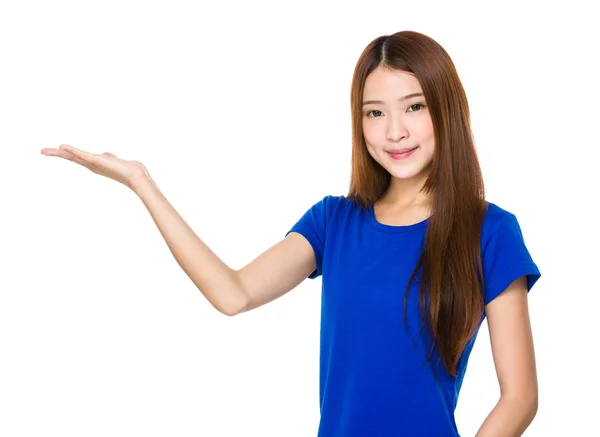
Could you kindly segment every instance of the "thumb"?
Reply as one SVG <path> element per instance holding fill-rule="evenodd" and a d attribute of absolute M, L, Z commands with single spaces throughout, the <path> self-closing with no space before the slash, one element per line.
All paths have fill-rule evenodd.
<path fill-rule="evenodd" d="M 117 158 L 115 155 L 109 152 L 105 152 L 102 154 L 106 155 L 116 158 Z"/>

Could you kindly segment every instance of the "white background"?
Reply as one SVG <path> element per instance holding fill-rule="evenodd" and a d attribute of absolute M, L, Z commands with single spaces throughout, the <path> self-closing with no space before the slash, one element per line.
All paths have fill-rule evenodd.
<path fill-rule="evenodd" d="M 474 133 L 490 200 L 516 214 L 542 277 L 529 295 L 538 366 L 540 406 L 526 436 L 599 436 L 598 363 L 592 358 L 598 349 L 598 187 L 598 39 L 595 17 L 585 1 L 553 6 L 541 2 L 487 3 L 399 1 L 359 2 L 131 2 L 120 2 L 4 1 L 0 7 L 0 195 L 0 436 L 316 436 L 319 417 L 318 372 L 321 279 L 305 281 L 286 296 L 251 312 L 231 318 L 218 314 L 178 266 L 140 199 L 125 187 L 68 161 L 41 155 L 40 149 L 65 143 L 97 154 L 106 151 L 143 162 L 164 194 L 200 237 L 230 266 L 238 269 L 279 240 L 310 206 L 328 194 L 347 194 L 350 173 L 350 87 L 354 65 L 365 46 L 377 36 L 412 29 L 434 37 L 451 55 L 469 98 Z M 500 396 L 485 324 L 474 348 L 455 416 L 462 436 L 473 436 Z"/>

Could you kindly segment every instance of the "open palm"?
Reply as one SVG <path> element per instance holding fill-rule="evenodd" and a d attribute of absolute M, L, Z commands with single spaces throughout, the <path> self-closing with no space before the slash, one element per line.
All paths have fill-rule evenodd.
<path fill-rule="evenodd" d="M 131 188 L 133 183 L 137 180 L 147 175 L 147 171 L 144 165 L 140 161 L 118 159 L 114 154 L 107 152 L 100 154 L 94 154 L 64 144 L 56 148 L 45 148 L 40 151 L 44 156 L 57 156 L 74 162 L 88 169 L 94 173 L 114 180 Z"/>

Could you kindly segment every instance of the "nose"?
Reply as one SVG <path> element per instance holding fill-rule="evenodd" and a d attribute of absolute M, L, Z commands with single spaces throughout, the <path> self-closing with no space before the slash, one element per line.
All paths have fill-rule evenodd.
<path fill-rule="evenodd" d="M 386 139 L 391 142 L 398 142 L 404 138 L 408 137 L 408 130 L 406 126 L 397 119 L 392 119 L 392 117 L 389 117 L 386 134 Z"/>

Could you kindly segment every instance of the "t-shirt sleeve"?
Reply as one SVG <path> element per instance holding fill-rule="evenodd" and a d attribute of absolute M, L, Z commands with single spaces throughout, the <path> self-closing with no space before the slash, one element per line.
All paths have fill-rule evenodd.
<path fill-rule="evenodd" d="M 515 280 L 522 276 L 527 276 L 527 291 L 529 292 L 541 275 L 526 246 L 519 223 L 515 215 L 511 213 L 507 213 L 498 221 L 492 230 L 482 255 L 482 264 L 484 276 L 484 304 L 486 305 L 503 292 Z"/>
<path fill-rule="evenodd" d="M 311 245 L 315 254 L 316 266 L 316 270 L 307 277 L 310 279 L 314 279 L 322 275 L 323 256 L 327 230 L 335 204 L 339 201 L 339 197 L 329 196 L 325 196 L 324 198 L 310 207 L 296 223 L 286 234 L 286 236 L 291 232 L 296 232 L 304 236 Z"/>

